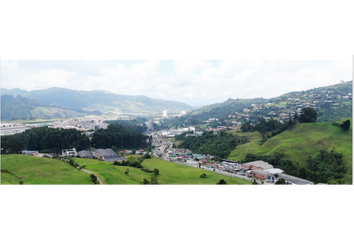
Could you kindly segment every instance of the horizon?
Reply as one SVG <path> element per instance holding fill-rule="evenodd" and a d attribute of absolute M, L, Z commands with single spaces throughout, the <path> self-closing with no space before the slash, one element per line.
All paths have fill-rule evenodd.
<path fill-rule="evenodd" d="M 323 86 L 333 85 L 343 81 L 351 81 L 351 61 L 343 60 L 174 60 L 94 60 L 1 60 L 2 77 L 1 84 L 3 89 L 12 89 L 17 88 L 28 91 L 37 90 L 43 90 L 55 87 L 81 91 L 101 91 L 124 95 L 137 96 L 142 95 L 150 98 L 183 103 L 193 107 L 197 107 L 224 102 L 228 99 L 247 99 L 258 98 L 271 99 L 290 92 L 299 91 L 304 91 Z"/>
<path fill-rule="evenodd" d="M 118 95 L 133 96 L 142 96 L 147 97 L 149 96 L 143 95 L 135 95 L 123 94 L 119 94 L 105 90 L 77 90 L 64 87 L 51 87 L 43 89 L 27 90 L 19 88 L 15 88 L 9 89 L 1 87 L 0 89 L 9 90 L 7 91 L 16 90 L 20 90 L 29 92 L 34 91 L 40 91 L 47 90 L 53 88 L 70 90 L 75 91 L 79 91 L 88 92 L 92 91 L 101 92 Z M 216 102 L 204 105 L 194 106 L 183 102 L 179 102 L 179 103 L 183 103 L 193 108 L 199 108 L 210 105 L 215 104 L 219 104 L 225 102 L 230 99 L 239 99 L 243 100 L 259 98 L 269 100 L 273 98 L 276 98 L 281 96 L 287 94 L 294 92 L 308 91 L 314 89 L 314 88 L 298 91 L 292 91 L 280 94 L 280 95 L 274 97 L 266 98 L 261 97 L 247 98 L 229 98 L 221 102 Z M 169 101 L 178 102 L 179 101 L 154 98 L 148 97 L 152 99 L 167 101 Z M 334 85 L 342 83 L 339 81 L 340 82 L 329 85 L 325 85 L 321 86 L 315 88 L 318 88 L 325 87 Z M 353 80 L 344 81 L 343 83 L 350 82 Z"/>

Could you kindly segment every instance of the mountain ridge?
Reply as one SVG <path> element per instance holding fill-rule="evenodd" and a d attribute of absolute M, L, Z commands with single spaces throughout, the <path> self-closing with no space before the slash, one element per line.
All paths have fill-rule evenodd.
<path fill-rule="evenodd" d="M 30 99 L 37 100 L 39 104 L 52 107 L 67 108 L 75 110 L 94 111 L 100 110 L 101 111 L 113 111 L 127 113 L 127 112 L 138 113 L 156 113 L 161 112 L 166 109 L 170 109 L 170 112 L 178 113 L 182 111 L 187 111 L 192 110 L 192 107 L 186 104 L 175 101 L 170 101 L 158 99 L 154 99 L 143 95 L 125 95 L 117 94 L 105 91 L 95 90 L 85 91 L 87 90 L 73 90 L 65 88 L 60 88 L 54 87 L 49 89 L 28 91 L 17 88 L 9 90 L 1 88 L 1 95 L 11 95 L 16 97 L 19 96 Z"/>

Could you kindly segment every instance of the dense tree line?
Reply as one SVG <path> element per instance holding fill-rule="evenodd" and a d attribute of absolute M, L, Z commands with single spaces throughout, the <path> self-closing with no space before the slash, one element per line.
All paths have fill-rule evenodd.
<path fill-rule="evenodd" d="M 146 119 L 144 118 L 135 118 L 137 119 L 129 120 L 116 120 L 104 121 L 110 125 L 115 125 L 123 129 L 125 129 L 131 131 L 135 131 L 140 133 L 144 133 L 148 128 L 145 122 L 146 122 Z"/>
<path fill-rule="evenodd" d="M 25 132 L 13 135 L 1 136 L 1 145 L 4 153 L 17 153 L 23 149 L 32 150 L 36 150 L 40 151 L 45 150 L 49 150 L 54 153 L 61 153 L 62 149 L 72 148 L 76 148 L 78 150 L 86 149 L 90 147 L 90 142 L 87 136 L 83 135 L 81 132 L 74 129 L 65 129 L 42 127 L 37 128 L 33 128 L 25 131 Z"/>
<path fill-rule="evenodd" d="M 120 124 L 112 124 L 107 127 L 107 129 L 100 129 L 94 133 L 91 141 L 91 145 L 96 148 L 112 148 L 113 146 L 120 149 L 127 148 L 144 148 L 148 146 L 149 142 L 148 143 L 149 138 L 148 136 L 139 132 L 137 126 L 133 126 Z"/>
<path fill-rule="evenodd" d="M 190 136 L 186 137 L 185 134 L 177 138 L 183 142 L 179 146 L 179 147 L 188 149 L 194 152 L 204 154 L 208 154 L 222 158 L 226 158 L 231 152 L 231 151 L 235 149 L 237 145 L 247 142 L 247 140 L 245 137 L 241 137 L 231 134 L 230 134 L 225 131 L 221 131 L 217 134 L 213 134 L 213 131 L 205 131 L 202 136 Z"/>
<path fill-rule="evenodd" d="M 287 174 L 301 178 L 306 179 L 315 183 L 343 183 L 342 179 L 347 170 L 344 164 L 343 155 L 335 150 L 328 151 L 324 150 L 320 150 L 320 153 L 313 159 L 310 155 L 306 162 L 306 167 L 300 167 L 289 160 L 282 153 L 276 152 L 272 155 L 267 155 L 259 156 L 249 153 L 247 154 L 245 158 L 242 162 L 249 162 L 253 161 L 262 160 L 270 164 L 275 168 L 279 168 L 283 170 Z"/>

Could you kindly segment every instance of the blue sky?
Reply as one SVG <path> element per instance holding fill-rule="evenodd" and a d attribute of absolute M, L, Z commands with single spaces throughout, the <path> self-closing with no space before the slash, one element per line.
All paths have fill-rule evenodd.
<path fill-rule="evenodd" d="M 222 102 L 230 98 L 252 98 L 259 97 L 268 98 L 275 97 L 288 92 L 306 90 L 317 87 L 335 84 L 342 80 L 347 81 L 351 80 L 351 61 L 347 60 L 17 60 L 2 60 L 1 87 L 8 89 L 18 88 L 28 90 L 46 89 L 52 87 L 60 87 L 78 90 L 104 90 L 119 94 L 132 95 L 144 95 L 153 98 L 182 102 L 192 106 L 199 106 Z"/>

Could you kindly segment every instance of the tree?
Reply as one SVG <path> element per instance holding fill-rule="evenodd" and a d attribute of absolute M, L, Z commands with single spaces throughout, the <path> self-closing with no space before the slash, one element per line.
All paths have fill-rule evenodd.
<path fill-rule="evenodd" d="M 254 179 L 255 180 L 251 183 L 254 185 L 258 185 L 257 181 Z"/>
<path fill-rule="evenodd" d="M 299 117 L 297 112 L 295 112 L 294 117 L 294 124 L 298 123 L 299 121 Z"/>
<path fill-rule="evenodd" d="M 343 122 L 340 126 L 344 131 L 348 131 L 350 127 L 350 120 L 347 120 Z"/>
<path fill-rule="evenodd" d="M 281 178 L 282 179 L 280 179 L 274 184 L 279 185 L 286 185 L 286 184 L 285 180 Z"/>
<path fill-rule="evenodd" d="M 312 122 L 316 122 L 317 118 L 317 112 L 314 108 L 306 107 L 307 108 L 302 108 L 299 118 L 300 123 Z"/>
<path fill-rule="evenodd" d="M 148 179 L 146 178 L 143 179 L 143 184 L 149 184 L 150 183 Z"/>
<path fill-rule="evenodd" d="M 157 177 L 155 176 L 159 175 L 159 171 L 156 167 L 154 170 L 154 176 Z"/>
<path fill-rule="evenodd" d="M 226 181 L 223 179 L 222 179 L 216 184 L 226 184 Z"/>
<path fill-rule="evenodd" d="M 156 177 L 152 176 L 151 179 L 150 184 L 158 184 L 158 179 Z"/>

